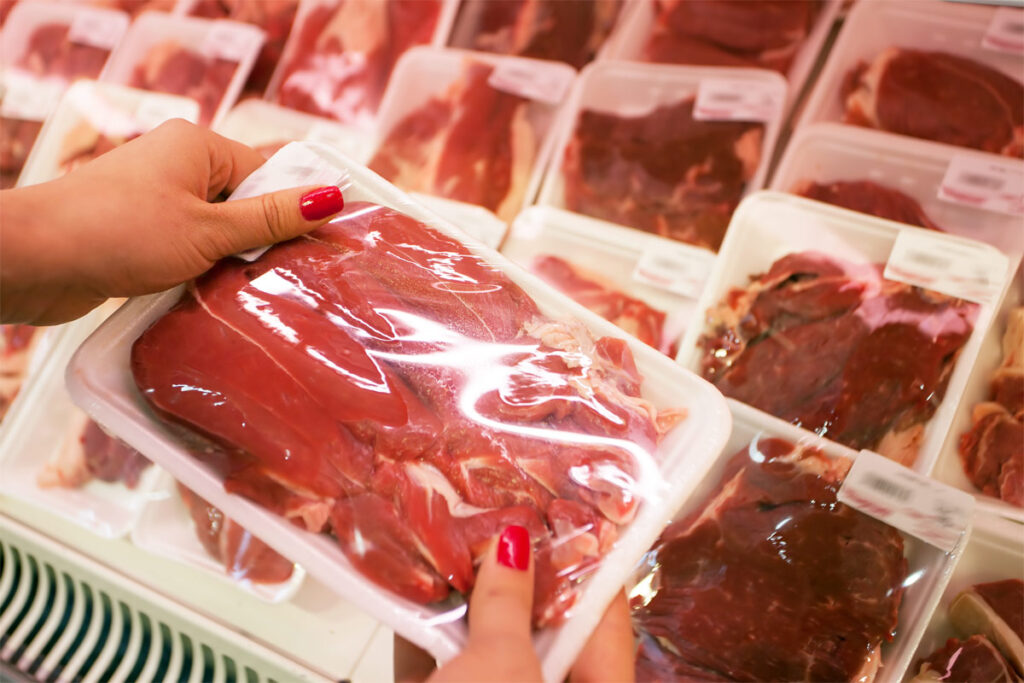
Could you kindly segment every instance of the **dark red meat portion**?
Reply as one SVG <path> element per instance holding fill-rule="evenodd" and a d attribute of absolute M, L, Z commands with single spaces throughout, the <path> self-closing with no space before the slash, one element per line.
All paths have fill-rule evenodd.
<path fill-rule="evenodd" d="M 999 616 L 1018 637 L 1024 640 L 1024 581 L 1017 579 L 1009 579 L 1005 580 L 974 585 L 973 589 Z"/>
<path fill-rule="evenodd" d="M 813 199 L 863 213 L 916 226 L 939 231 L 944 231 L 930 220 L 918 202 L 911 197 L 897 190 L 867 180 L 837 181 L 825 184 L 810 182 L 803 183 L 793 191 L 798 194 Z"/>
<path fill-rule="evenodd" d="M 236 62 L 219 58 L 209 58 L 187 49 L 171 40 L 154 46 L 134 69 L 129 85 L 142 89 L 184 96 L 196 100 L 200 106 L 200 124 L 210 125 L 238 67 Z"/>
<path fill-rule="evenodd" d="M 24 54 L 15 64 L 37 76 L 60 76 L 70 81 L 79 78 L 97 78 L 110 54 L 110 49 L 68 41 L 69 25 L 53 23 L 40 25 L 30 37 Z"/>
<path fill-rule="evenodd" d="M 728 463 L 716 491 L 693 513 L 669 526 L 649 555 L 650 571 L 631 592 L 634 628 L 642 640 L 637 663 L 637 680 L 679 680 L 851 681 L 872 652 L 894 636 L 907 568 L 901 535 L 895 530 L 835 500 L 847 464 L 831 461 L 817 450 L 800 448 L 779 439 L 759 439 L 737 452 Z"/>
<path fill-rule="evenodd" d="M 730 218 L 760 160 L 763 127 L 760 123 L 703 121 L 693 119 L 694 99 L 684 99 L 674 104 L 661 106 L 645 116 L 624 117 L 587 110 L 582 111 L 564 159 L 565 199 L 567 209 L 715 250 L 723 239 Z"/>
<path fill-rule="evenodd" d="M 112 483 L 121 482 L 131 489 L 137 486 L 141 474 L 151 463 L 139 452 L 103 431 L 98 424 L 89 419 L 79 439 L 82 446 L 86 467 L 93 478 Z"/>
<path fill-rule="evenodd" d="M 957 356 L 971 334 L 978 306 L 897 282 L 882 280 L 883 265 L 859 266 L 813 252 L 789 254 L 775 262 L 767 273 L 752 276 L 748 288 L 731 290 L 722 301 L 708 312 L 709 329 L 700 339 L 702 374 L 727 395 L 856 449 L 869 448 L 907 465 L 915 460 L 923 429 L 942 399 Z"/>
<path fill-rule="evenodd" d="M 1006 660 L 992 643 L 982 635 L 974 635 L 963 641 L 951 637 L 944 646 L 925 658 L 918 661 L 915 668 L 920 679 L 925 680 L 932 679 L 946 683 L 977 683 L 983 681 L 987 683 L 1014 683 L 1018 680 Z"/>

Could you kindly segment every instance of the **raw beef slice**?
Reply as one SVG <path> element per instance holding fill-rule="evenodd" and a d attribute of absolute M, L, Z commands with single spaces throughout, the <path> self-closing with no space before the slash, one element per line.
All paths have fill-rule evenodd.
<path fill-rule="evenodd" d="M 701 370 L 724 394 L 855 449 L 870 449 L 906 465 L 914 462 L 926 426 L 943 397 L 958 355 L 971 334 L 978 309 L 977 305 L 881 277 L 885 265 L 857 265 L 814 252 L 791 253 L 772 264 L 768 272 L 752 276 L 749 287 L 733 289 L 707 313 L 708 328 L 697 344 L 702 349 Z"/>
<path fill-rule="evenodd" d="M 796 194 L 863 213 L 928 229 L 943 231 L 926 214 L 918 202 L 911 197 L 897 190 L 866 180 L 856 181 L 835 181 L 830 183 L 802 182 L 792 191 Z"/>
<path fill-rule="evenodd" d="M 889 48 L 878 55 L 872 64 L 861 63 L 846 75 L 840 94 L 846 110 L 845 122 L 925 139 L 1011 156 L 1024 157 L 1024 84 L 989 66 L 952 54 L 896 48 Z"/>
<path fill-rule="evenodd" d="M 977 584 L 957 595 L 949 607 L 949 619 L 958 633 L 963 637 L 973 634 L 981 634 L 994 644 L 1019 673 L 1024 675 L 1024 582 L 1020 579 L 1008 579 L 999 581 Z"/>
<path fill-rule="evenodd" d="M 142 472 L 152 463 L 140 453 L 123 442 L 107 434 L 102 428 L 83 413 L 76 411 L 76 417 L 71 422 L 60 450 L 54 460 L 46 463 L 37 476 L 37 484 L 43 488 L 55 487 L 78 488 L 96 479 L 108 483 L 121 483 L 129 489 L 137 488 Z"/>
<path fill-rule="evenodd" d="M 537 141 L 528 116 L 530 100 L 495 89 L 488 82 L 494 67 L 483 63 L 470 61 L 466 64 L 463 75 L 442 95 L 434 97 L 396 123 L 388 134 L 367 166 L 403 189 L 428 193 L 485 207 L 506 221 L 511 221 L 521 207 L 536 151 Z"/>
<path fill-rule="evenodd" d="M 0 325 L 0 421 L 5 416 L 19 390 L 36 344 L 39 339 L 38 328 L 33 326 L 16 324 L 18 325 Z"/>
<path fill-rule="evenodd" d="M 188 97 L 198 102 L 200 106 L 200 123 L 207 126 L 211 123 L 238 67 L 238 63 L 224 59 L 207 57 L 183 47 L 172 39 L 158 44 L 151 48 L 143 60 L 134 68 L 129 85 L 138 88 Z"/>
<path fill-rule="evenodd" d="M 709 121 L 698 121 L 693 118 L 694 99 L 690 98 L 664 105 L 643 116 L 629 117 L 583 109 L 563 161 L 566 209 L 715 250 L 720 246 L 731 216 L 760 161 L 764 129 L 761 123 Z"/>
<path fill-rule="evenodd" d="M 932 681 L 941 681 L 945 683 L 1017 683 L 1018 679 L 1015 675 L 1005 659 L 986 637 L 978 635 L 974 635 L 963 641 L 951 637 L 945 645 L 917 663 L 914 668 L 917 673 L 910 683 L 928 683 Z"/>
<path fill-rule="evenodd" d="M 637 661 L 637 681 L 711 680 L 716 681 L 871 681 L 880 665 L 880 645 L 893 639 L 907 570 L 902 538 L 896 530 L 837 501 L 836 496 L 849 464 L 779 439 L 759 438 L 735 454 L 729 461 L 715 491 L 691 514 L 669 526 L 644 561 L 648 570 L 630 591 L 633 621 L 640 643 Z"/>
<path fill-rule="evenodd" d="M 640 396 L 641 379 L 626 344 L 620 339 L 593 339 L 579 324 L 545 319 L 529 296 L 503 274 L 452 239 L 394 210 L 353 201 L 337 219 L 309 234 L 274 247 L 252 264 L 226 259 L 191 285 L 179 303 L 134 342 L 131 368 L 140 391 L 157 413 L 181 429 L 190 449 L 220 472 L 228 491 L 247 496 L 308 530 L 331 532 L 354 567 L 372 581 L 408 599 L 426 604 L 472 590 L 475 566 L 489 539 L 513 522 L 529 529 L 536 546 L 535 624 L 556 623 L 575 600 L 577 584 L 596 566 L 640 506 L 645 472 L 660 436 L 681 417 L 677 411 L 659 412 Z"/>

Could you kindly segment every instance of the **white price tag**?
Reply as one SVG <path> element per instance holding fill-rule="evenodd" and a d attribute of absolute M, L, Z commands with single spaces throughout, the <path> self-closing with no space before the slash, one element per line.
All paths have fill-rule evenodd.
<path fill-rule="evenodd" d="M 168 97 L 157 95 L 149 95 L 142 99 L 135 110 L 134 119 L 138 129 L 147 133 L 169 119 L 181 118 L 194 123 L 198 120 L 199 104 L 193 100 L 175 97 Z"/>
<path fill-rule="evenodd" d="M 1024 10 L 1005 7 L 996 10 L 988 28 L 982 39 L 982 47 L 989 49 L 1017 55 L 1024 54 Z"/>
<path fill-rule="evenodd" d="M 56 107 L 67 85 L 64 81 L 57 79 L 41 79 L 17 70 L 9 70 L 2 73 L 3 95 L 0 101 L 0 116 L 7 118 L 36 121 L 44 120 Z"/>
<path fill-rule="evenodd" d="M 488 80 L 488 85 L 493 88 L 529 99 L 536 100 L 549 104 L 559 104 L 564 98 L 572 79 L 571 73 L 539 64 L 532 64 L 509 60 L 500 60 Z"/>
<path fill-rule="evenodd" d="M 76 12 L 68 31 L 68 39 L 72 42 L 112 50 L 120 40 L 128 25 L 124 16 L 120 14 L 84 8 Z"/>
<path fill-rule="evenodd" d="M 261 47 L 262 39 L 259 33 L 249 26 L 241 25 L 228 21 L 215 21 L 204 39 L 202 53 L 209 57 L 235 62 L 242 62 Z"/>
<path fill-rule="evenodd" d="M 839 501 L 906 533 L 916 537 L 946 552 L 951 552 L 965 535 L 970 525 L 974 507 L 974 498 L 969 494 L 919 474 L 872 451 L 862 450 L 855 460 L 838 493 Z"/>
<path fill-rule="evenodd" d="M 646 250 L 637 262 L 632 274 L 634 280 L 643 284 L 661 289 L 690 298 L 699 298 L 714 263 L 714 254 L 698 249 L 687 249 L 670 245 L 659 245 Z"/>
<path fill-rule="evenodd" d="M 897 237 L 885 267 L 884 277 L 967 300 L 983 303 L 994 300 L 998 295 L 1008 264 L 1007 257 L 994 248 L 984 244 L 954 240 L 914 230 L 901 230 Z"/>
<path fill-rule="evenodd" d="M 702 80 L 699 85 L 694 110 L 694 120 L 752 121 L 769 121 L 779 116 L 785 99 L 784 87 L 780 83 L 761 82 L 752 80 L 715 78 Z"/>
<path fill-rule="evenodd" d="M 938 191 L 938 198 L 944 201 L 1011 215 L 1024 215 L 1024 163 L 989 159 L 971 156 L 960 155 L 952 158 Z"/>

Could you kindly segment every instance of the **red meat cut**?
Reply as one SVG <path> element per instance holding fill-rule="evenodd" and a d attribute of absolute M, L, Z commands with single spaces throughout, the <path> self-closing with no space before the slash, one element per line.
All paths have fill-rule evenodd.
<path fill-rule="evenodd" d="M 188 97 L 198 102 L 200 106 L 199 122 L 204 125 L 210 124 L 239 66 L 237 62 L 219 58 L 210 58 L 188 49 L 171 40 L 154 45 L 132 72 L 130 86 L 143 89 Z"/>
<path fill-rule="evenodd" d="M 792 190 L 795 194 L 863 213 L 920 227 L 940 231 L 944 231 L 930 219 L 916 200 L 900 191 L 866 180 L 836 181 L 825 184 L 808 181 L 802 182 Z"/>
<path fill-rule="evenodd" d="M 179 303 L 134 342 L 131 365 L 138 388 L 157 413 L 184 431 L 185 442 L 224 476 L 226 490 L 244 495 L 312 531 L 331 531 L 353 566 L 374 582 L 410 600 L 428 604 L 472 589 L 475 565 L 488 539 L 512 522 L 528 527 L 537 549 L 534 619 L 540 625 L 557 621 L 576 598 L 576 587 L 613 543 L 619 527 L 631 521 L 640 505 L 642 472 L 661 434 L 681 418 L 677 410 L 660 413 L 639 395 L 640 377 L 622 339 L 592 339 L 579 324 L 544 319 L 530 297 L 497 269 L 474 256 L 458 242 L 394 210 L 353 201 L 337 219 L 309 234 L 272 248 L 253 264 L 225 260 L 191 285 Z"/>
<path fill-rule="evenodd" d="M 369 124 L 378 107 L 390 75 L 400 56 L 408 49 L 431 41 L 440 14 L 441 0 L 344 0 L 317 6 L 296 27 L 290 44 L 294 44 L 294 51 L 289 51 L 275 101 L 285 106 L 348 123 Z"/>
<path fill-rule="evenodd" d="M 971 335 L 979 306 L 898 282 L 882 279 L 883 265 L 857 265 L 814 252 L 800 252 L 781 257 L 766 273 L 752 275 L 749 287 L 731 289 L 721 301 L 707 312 L 708 329 L 697 342 L 703 353 L 700 365 L 703 375 L 729 396 L 855 449 L 870 449 L 906 465 L 914 462 L 926 426 L 943 397 L 958 354 Z"/>
<path fill-rule="evenodd" d="M 761 123 L 694 120 L 693 113 L 694 100 L 690 98 L 664 105 L 643 116 L 629 117 L 587 110 L 581 112 L 563 163 L 566 209 L 715 250 L 720 246 L 731 216 L 759 163 L 764 130 Z"/>
<path fill-rule="evenodd" d="M 36 28 L 29 39 L 24 54 L 16 61 L 16 66 L 36 76 L 43 77 L 58 76 L 70 81 L 80 78 L 94 79 L 98 77 L 110 53 L 110 49 L 71 41 L 68 37 L 70 26 L 66 24 L 52 23 L 42 25 Z"/>
<path fill-rule="evenodd" d="M 442 95 L 431 99 L 398 122 L 388 134 L 367 166 L 403 189 L 427 193 L 486 207 L 505 221 L 511 221 L 521 206 L 536 152 L 537 143 L 533 128 L 528 119 L 530 100 L 495 89 L 487 84 L 494 67 L 483 63 L 469 61 L 462 77 Z"/>
<path fill-rule="evenodd" d="M 83 414 L 76 411 L 76 417 L 72 422 L 59 452 L 53 460 L 44 464 L 37 477 L 37 484 L 41 487 L 79 488 L 94 480 L 110 483 L 120 483 L 129 489 L 137 488 L 142 473 L 152 464 L 140 453 L 123 442 L 107 434 L 100 426 Z"/>
<path fill-rule="evenodd" d="M 645 559 L 646 572 L 630 591 L 633 623 L 640 640 L 636 672 L 638 681 L 702 680 L 709 681 L 871 681 L 880 665 L 880 646 L 894 637 L 907 569 L 902 538 L 896 530 L 837 501 L 837 492 L 850 464 L 829 458 L 816 449 L 793 445 L 780 439 L 758 438 L 731 457 L 715 491 L 692 513 L 669 526 Z"/>
<path fill-rule="evenodd" d="M 534 260 L 532 270 L 543 279 L 584 306 L 623 329 L 647 344 L 667 353 L 674 340 L 663 338 L 666 313 L 650 306 L 645 302 L 627 295 L 608 283 L 602 282 L 599 276 L 585 271 L 556 256 L 543 254 Z"/>
<path fill-rule="evenodd" d="M 862 62 L 846 75 L 840 94 L 846 110 L 845 122 L 915 137 L 1011 156 L 1024 157 L 1024 84 L 993 68 L 967 58 L 941 52 L 928 52 L 890 47 L 878 55 L 870 65 Z"/>
<path fill-rule="evenodd" d="M 914 667 L 918 674 L 912 679 L 914 683 L 925 683 L 929 681 L 942 681 L 948 683 L 974 683 L 982 681 L 990 683 L 1015 683 L 1019 680 L 1015 675 L 1005 659 L 986 637 L 975 635 L 963 641 L 951 637 L 945 645 L 927 657 L 920 660 Z"/>
<path fill-rule="evenodd" d="M 565 62 L 579 70 L 593 59 L 614 25 L 622 3 L 618 0 L 590 0 L 583 2 L 576 0 L 462 0 L 448 44 L 454 47 Z"/>
<path fill-rule="evenodd" d="M 37 327 L 17 324 L 15 325 L 0 325 L 0 421 L 5 416 L 20 388 L 34 349 L 34 343 L 38 342 Z"/>

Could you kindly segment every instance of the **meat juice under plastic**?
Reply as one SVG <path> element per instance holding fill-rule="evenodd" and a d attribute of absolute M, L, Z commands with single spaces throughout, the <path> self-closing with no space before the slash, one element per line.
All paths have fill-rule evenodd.
<path fill-rule="evenodd" d="M 697 343 L 703 351 L 700 369 L 724 394 L 855 449 L 870 449 L 907 465 L 914 463 L 926 425 L 942 400 L 958 354 L 971 335 L 978 310 L 978 305 L 883 278 L 884 265 L 851 263 L 815 252 L 798 252 L 780 258 L 766 273 L 753 275 L 747 288 L 735 288 L 707 312 L 707 330 Z"/>
<path fill-rule="evenodd" d="M 836 495 L 850 463 L 828 458 L 818 450 L 773 438 L 757 438 L 730 458 L 716 489 L 696 510 L 668 527 L 643 564 L 646 570 L 630 592 L 634 627 L 640 640 L 637 664 L 638 681 L 703 680 L 826 681 L 870 680 L 879 664 L 881 644 L 893 639 L 907 571 L 902 538 L 896 530 L 837 501 Z"/>
<path fill-rule="evenodd" d="M 403 214 L 377 205 L 353 201 L 337 219 L 308 235 L 277 246 L 251 264 L 227 259 L 191 285 L 177 306 L 151 326 L 133 345 L 132 369 L 141 393 L 163 418 L 188 428 L 193 449 L 223 474 L 226 490 L 244 495 L 310 530 L 331 532 L 353 565 L 375 583 L 418 603 L 433 603 L 472 589 L 475 566 L 490 539 L 510 523 L 528 527 L 537 550 L 535 623 L 556 622 L 576 599 L 575 586 L 613 545 L 620 526 L 630 523 L 657 473 L 651 456 L 660 437 L 681 416 L 656 410 L 640 396 L 641 379 L 626 343 L 613 337 L 594 340 L 580 324 L 546 319 L 531 298 L 499 270 L 469 253 L 461 244 Z"/>

